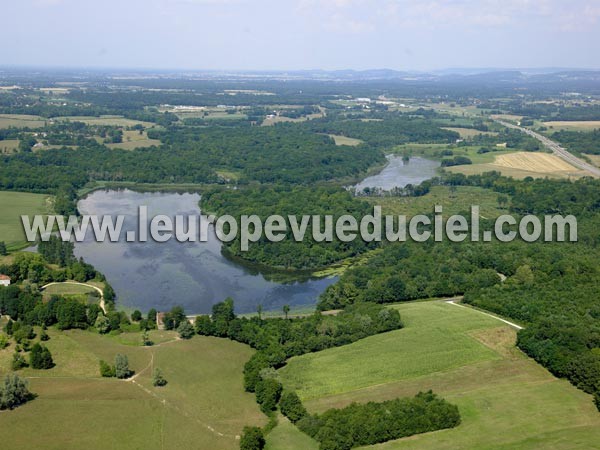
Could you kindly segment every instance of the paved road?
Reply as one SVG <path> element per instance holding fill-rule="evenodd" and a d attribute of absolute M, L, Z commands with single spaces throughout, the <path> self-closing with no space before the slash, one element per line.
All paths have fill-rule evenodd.
<path fill-rule="evenodd" d="M 591 176 L 600 177 L 600 169 L 588 163 L 569 152 L 554 141 L 540 134 L 529 129 L 518 126 L 498 119 L 497 122 L 509 128 L 516 129 L 521 131 L 533 137 L 541 142 L 557 156 L 574 166 L 589 173 Z"/>

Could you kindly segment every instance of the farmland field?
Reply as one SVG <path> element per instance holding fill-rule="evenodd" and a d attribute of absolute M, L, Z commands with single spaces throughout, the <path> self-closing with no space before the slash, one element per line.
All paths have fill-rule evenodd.
<path fill-rule="evenodd" d="M 258 409 L 253 395 L 243 392 L 242 381 L 242 366 L 253 352 L 248 347 L 223 339 L 197 337 L 189 341 L 174 340 L 176 333 L 170 332 L 170 340 L 152 347 L 125 345 L 110 337 L 83 331 L 58 332 L 50 329 L 51 338 L 46 344 L 54 356 L 56 367 L 46 371 L 23 369 L 20 374 L 29 378 L 31 389 L 39 397 L 9 414 L 0 414 L 0 428 L 13 430 L 3 436 L 3 449 L 37 448 L 60 449 L 128 449 L 133 448 L 156 449 L 173 449 L 188 448 L 191 441 L 197 448 L 224 449 L 237 449 L 239 445 L 237 438 L 244 425 L 263 425 L 266 419 Z M 116 353 L 128 355 L 130 366 L 138 375 L 135 382 L 100 378 L 98 374 L 98 359 L 112 361 Z M 151 378 L 153 367 L 160 367 L 169 383 L 164 388 L 152 387 Z M 9 348 L 0 352 L 0 373 L 5 372 L 7 360 L 11 358 L 13 350 Z M 154 335 L 161 332 L 153 331 L 149 338 L 157 340 Z"/>
<path fill-rule="evenodd" d="M 592 163 L 598 167 L 600 167 L 600 155 L 596 155 L 586 154 L 585 155 Z"/>
<path fill-rule="evenodd" d="M 443 127 L 443 129 L 458 132 L 461 138 L 468 138 L 480 135 L 497 135 L 497 133 L 491 132 L 482 131 L 470 128 L 452 127 Z"/>
<path fill-rule="evenodd" d="M 8 139 L 6 140 L 0 140 L 0 153 L 10 154 L 17 150 L 20 142 L 18 139 Z"/>
<path fill-rule="evenodd" d="M 360 145 L 363 141 L 359 139 L 346 137 L 347 136 L 329 134 L 331 135 L 328 135 L 333 138 L 335 142 L 335 144 L 339 146 L 344 145 L 355 146 Z"/>
<path fill-rule="evenodd" d="M 14 248 L 23 244 L 26 240 L 22 225 L 20 215 L 26 215 L 31 216 L 39 214 L 48 214 L 51 209 L 51 199 L 48 195 L 5 191 L 0 191 L 0 240 L 4 241 L 9 248 Z"/>
<path fill-rule="evenodd" d="M 160 140 L 153 139 L 149 139 L 146 132 L 144 130 L 141 135 L 138 131 L 132 130 L 123 130 L 123 142 L 119 143 L 111 144 L 106 144 L 110 148 L 117 149 L 132 150 L 136 148 L 141 148 L 146 147 L 157 146 L 161 145 Z"/>
<path fill-rule="evenodd" d="M 82 122 L 91 125 L 120 126 L 125 127 L 140 124 L 146 127 L 151 127 L 155 125 L 153 123 L 136 120 L 128 119 L 121 116 L 102 116 L 98 117 L 88 116 L 70 116 L 66 117 L 62 117 L 56 120 L 68 120 L 72 122 Z"/>
<path fill-rule="evenodd" d="M 407 328 L 371 337 L 350 345 L 292 359 L 280 372 L 284 385 L 297 389 L 310 412 L 321 412 L 333 407 L 342 407 L 352 402 L 380 401 L 397 397 L 411 396 L 420 391 L 431 389 L 460 408 L 462 424 L 456 428 L 393 441 L 374 447 L 380 449 L 480 449 L 505 448 L 536 449 L 541 448 L 580 449 L 595 448 L 600 438 L 600 419 L 590 397 L 563 380 L 558 380 L 514 347 L 516 331 L 496 320 L 471 309 L 458 307 L 439 301 L 409 303 L 396 305 Z M 282 438 L 276 433 L 273 440 L 280 442 Z M 301 448 L 287 443 L 286 449 Z"/>
<path fill-rule="evenodd" d="M 0 114 L 0 129 L 4 129 L 12 127 L 42 128 L 50 120 L 39 116 L 32 115 L 12 114 Z"/>
<path fill-rule="evenodd" d="M 548 128 L 552 127 L 553 132 L 554 131 L 564 130 L 569 131 L 590 131 L 596 129 L 600 129 L 600 121 L 549 121 L 541 123 Z"/>
<path fill-rule="evenodd" d="M 469 175 L 474 174 L 478 174 L 495 170 L 501 172 L 503 175 L 521 179 L 529 176 L 535 178 L 545 177 L 552 178 L 576 178 L 584 175 L 584 173 L 566 162 L 557 156 L 545 153 L 516 152 L 511 154 L 504 154 L 496 155 L 493 162 L 487 163 L 481 163 L 470 165 L 457 166 L 446 168 L 452 172 L 463 173 Z"/>

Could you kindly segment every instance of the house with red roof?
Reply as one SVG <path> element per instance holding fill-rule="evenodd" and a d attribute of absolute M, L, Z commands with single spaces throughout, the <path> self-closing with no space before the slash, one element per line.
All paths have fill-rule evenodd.
<path fill-rule="evenodd" d="M 2 274 L 0 274 L 0 286 L 9 286 L 11 283 L 11 279 L 9 276 Z"/>

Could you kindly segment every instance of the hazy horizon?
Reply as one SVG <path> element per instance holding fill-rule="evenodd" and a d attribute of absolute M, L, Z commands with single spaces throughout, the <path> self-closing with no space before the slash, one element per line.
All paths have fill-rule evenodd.
<path fill-rule="evenodd" d="M 448 68 L 494 68 L 498 69 L 564 67 L 600 69 L 596 44 L 600 39 L 600 0 L 575 0 L 567 4 L 558 0 L 421 0 L 320 0 L 153 0 L 107 1 L 87 0 L 22 0 L 4 6 L 4 43 L 0 49 L 0 66 L 14 66 L 99 69 L 225 71 L 359 70 L 385 68 L 403 71 L 433 71 Z"/>

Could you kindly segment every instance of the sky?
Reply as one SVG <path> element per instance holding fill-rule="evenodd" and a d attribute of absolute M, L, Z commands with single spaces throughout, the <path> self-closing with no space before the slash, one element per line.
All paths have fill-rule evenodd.
<path fill-rule="evenodd" d="M 237 70 L 366 69 L 387 68 L 399 70 L 433 70 L 445 68 L 527 68 L 552 67 L 600 68 L 600 0 L 187 0 L 0 0 L 0 12 L 3 18 L 0 33 L 0 65 L 73 67 L 136 68 L 182 70 Z"/>

